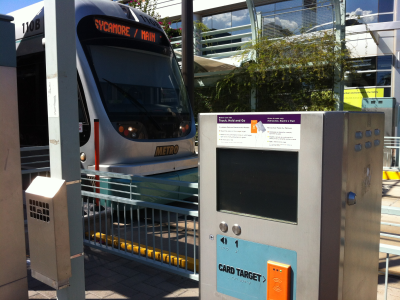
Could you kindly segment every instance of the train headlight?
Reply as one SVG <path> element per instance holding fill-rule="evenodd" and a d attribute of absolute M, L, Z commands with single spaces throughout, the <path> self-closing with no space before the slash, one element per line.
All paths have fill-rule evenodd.
<path fill-rule="evenodd" d="M 188 135 L 190 132 L 190 122 L 186 121 L 185 121 L 181 122 L 181 123 L 179 127 L 179 136 L 182 137 Z"/>
<path fill-rule="evenodd" d="M 80 153 L 80 158 L 83 163 L 86 159 L 86 154 L 83 152 Z"/>
<path fill-rule="evenodd" d="M 143 124 L 139 122 L 125 122 L 123 123 L 114 123 L 115 128 L 119 133 L 122 136 L 128 139 L 132 140 L 143 139 L 147 139 L 147 137 L 146 130 Z"/>

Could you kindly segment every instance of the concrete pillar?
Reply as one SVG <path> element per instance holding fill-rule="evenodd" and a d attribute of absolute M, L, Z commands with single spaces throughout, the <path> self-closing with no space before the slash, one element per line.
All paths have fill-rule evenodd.
<path fill-rule="evenodd" d="M 14 18 L 6 15 L 0 15 L 0 39 L 1 43 L 0 50 L 0 300 L 19 299 L 28 299 L 28 293 L 25 240 L 21 173 L 18 112 L 16 63 L 15 32 L 15 27 L 12 22 Z"/>

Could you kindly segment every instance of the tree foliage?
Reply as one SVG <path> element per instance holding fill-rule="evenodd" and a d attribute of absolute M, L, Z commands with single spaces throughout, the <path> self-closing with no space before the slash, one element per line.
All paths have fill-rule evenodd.
<path fill-rule="evenodd" d="M 177 29 L 171 28 L 172 22 L 166 20 L 168 19 L 165 18 L 161 20 L 160 19 L 159 23 L 163 28 L 165 32 L 169 38 L 170 39 L 174 37 L 177 37 L 182 35 L 182 28 Z M 180 46 L 175 44 L 175 45 L 172 46 Z"/>
<path fill-rule="evenodd" d="M 336 101 L 333 89 L 335 81 L 343 80 L 343 76 L 335 77 L 335 68 L 341 65 L 343 70 L 351 72 L 353 67 L 349 59 L 349 53 L 347 49 L 340 51 L 340 45 L 336 40 L 332 31 L 322 31 L 315 33 L 303 33 L 299 35 L 276 39 L 270 39 L 266 37 L 260 37 L 254 44 L 249 44 L 241 56 L 243 62 L 241 66 L 217 82 L 215 90 L 206 92 L 206 90 L 198 89 L 196 95 L 199 109 L 203 108 L 207 111 L 250 111 L 250 93 L 256 89 L 257 111 L 292 111 L 315 110 L 335 110 Z M 200 104 L 201 98 L 206 98 L 205 104 Z"/>
<path fill-rule="evenodd" d="M 128 5 L 134 8 L 138 9 L 157 20 L 158 22 L 161 18 L 160 14 L 156 11 L 157 7 L 157 0 L 133 0 L 129 2 L 128 1 Z"/>
<path fill-rule="evenodd" d="M 169 39 L 183 35 L 182 34 L 182 28 L 176 29 L 171 27 L 172 23 L 168 18 L 161 18 L 161 15 L 157 11 L 157 0 L 131 0 L 126 4 L 132 7 L 138 9 L 152 17 L 162 26 L 165 32 Z M 198 21 L 194 21 L 194 28 L 202 32 L 209 31 L 206 25 Z M 181 47 L 178 43 L 173 45 L 174 48 Z M 180 22 L 180 20 L 176 20 L 173 22 Z"/>
<path fill-rule="evenodd" d="M 173 38 L 174 37 L 181 36 L 181 28 L 177 29 L 172 28 L 171 25 L 172 23 L 165 18 L 161 18 L 161 15 L 156 11 L 157 9 L 157 0 L 133 0 L 127 3 L 130 7 L 132 7 L 138 9 L 152 17 L 162 26 L 165 32 L 169 39 Z"/>

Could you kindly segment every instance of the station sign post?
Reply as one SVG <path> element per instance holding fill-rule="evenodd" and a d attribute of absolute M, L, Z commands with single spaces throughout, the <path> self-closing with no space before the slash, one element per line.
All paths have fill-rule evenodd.
<path fill-rule="evenodd" d="M 50 159 L 51 177 L 60 180 L 65 180 L 65 186 L 67 199 L 70 253 L 71 265 L 71 276 L 68 287 L 57 291 L 57 298 L 61 300 L 68 299 L 85 299 L 84 257 L 83 252 L 81 193 L 79 154 L 79 134 L 77 128 L 79 122 L 78 115 L 77 77 L 76 58 L 76 39 L 75 0 L 45 0 L 44 3 L 46 63 L 47 93 Z"/>

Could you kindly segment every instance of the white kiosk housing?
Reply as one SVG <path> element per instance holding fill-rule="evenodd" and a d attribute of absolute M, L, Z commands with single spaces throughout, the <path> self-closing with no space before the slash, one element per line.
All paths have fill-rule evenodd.
<path fill-rule="evenodd" d="M 380 223 L 384 114 L 365 112 L 296 112 L 286 113 L 200 114 L 199 120 L 200 188 L 200 297 L 204 299 L 334 300 L 376 299 Z"/>

